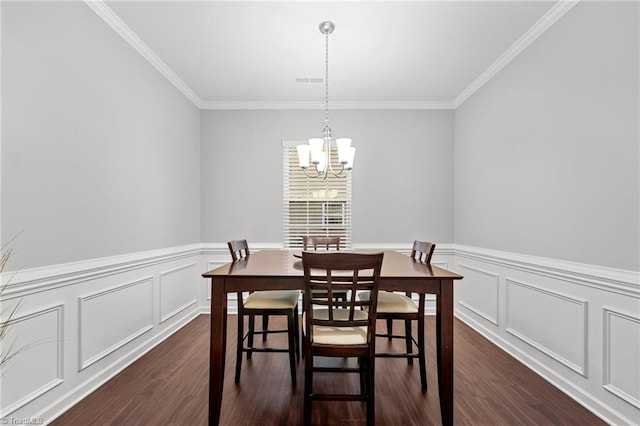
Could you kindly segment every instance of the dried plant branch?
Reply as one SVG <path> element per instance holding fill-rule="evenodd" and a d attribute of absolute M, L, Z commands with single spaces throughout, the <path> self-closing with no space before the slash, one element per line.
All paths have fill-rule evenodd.
<path fill-rule="evenodd" d="M 2 368 L 15 356 L 27 348 L 25 347 L 15 350 L 14 349 L 15 340 L 11 342 L 8 349 L 4 349 L 2 344 L 11 329 L 12 323 L 16 315 L 21 304 L 19 300 L 9 311 L 8 315 L 4 316 L 4 311 L 0 311 L 0 317 L 5 318 L 0 321 L 0 375 L 2 375 Z M 2 247 L 2 252 L 0 256 L 0 274 L 2 274 L 12 252 L 12 250 Z M 2 296 L 7 287 L 9 282 L 4 283 L 0 283 L 0 303 L 2 300 Z"/>

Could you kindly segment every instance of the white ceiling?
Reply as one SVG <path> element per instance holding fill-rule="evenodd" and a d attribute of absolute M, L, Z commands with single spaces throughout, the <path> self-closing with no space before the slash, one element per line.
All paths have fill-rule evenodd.
<path fill-rule="evenodd" d="M 332 107 L 354 105 L 361 107 L 386 105 L 428 107 L 454 107 L 474 88 L 490 77 L 492 68 L 507 62 L 564 13 L 555 1 L 396 1 L 312 2 L 280 1 L 276 2 L 214 1 L 109 1 L 93 8 L 200 107 L 304 105 L 315 107 L 323 106 L 324 84 L 295 82 L 297 78 L 324 78 L 325 39 L 317 27 L 322 20 L 332 20 L 337 28 L 329 38 L 329 61 L 330 103 Z"/>

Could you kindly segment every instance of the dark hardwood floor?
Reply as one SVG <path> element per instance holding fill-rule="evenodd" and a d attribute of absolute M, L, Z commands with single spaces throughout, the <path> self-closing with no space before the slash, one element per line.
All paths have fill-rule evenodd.
<path fill-rule="evenodd" d="M 52 425 L 106 424 L 113 425 L 203 425 L 207 423 L 208 399 L 209 315 L 201 315 L 55 420 Z M 455 319 L 455 407 L 454 420 L 456 425 L 599 425 L 604 422 L 464 324 Z M 230 426 L 241 425 L 298 425 L 302 423 L 304 362 L 298 364 L 298 386 L 292 388 L 286 354 L 255 354 L 252 360 L 244 362 L 240 385 L 234 385 L 235 349 L 235 316 L 229 316 L 227 362 L 221 424 Z M 434 348 L 435 336 L 435 318 L 430 316 L 426 320 L 428 339 L 428 391 L 422 394 L 417 363 L 412 367 L 402 359 L 377 359 L 376 364 L 376 421 L 378 425 L 439 425 L 440 421 Z M 314 404 L 313 423 L 319 425 L 364 425 L 365 413 L 361 402 L 323 402 Z M 354 388 L 358 387 L 357 375 L 318 375 L 316 390 L 323 386 Z M 272 345 L 285 336 L 269 335 Z M 384 347 L 388 344 L 386 339 L 377 339 L 378 347 Z"/>

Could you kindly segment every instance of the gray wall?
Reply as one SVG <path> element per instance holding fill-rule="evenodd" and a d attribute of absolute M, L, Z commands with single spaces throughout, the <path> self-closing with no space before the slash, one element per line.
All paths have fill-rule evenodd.
<path fill-rule="evenodd" d="M 163 77 L 82 2 L 2 2 L 2 234 L 3 244 L 16 235 L 12 267 L 27 268 L 199 242 L 200 217 L 199 192 L 199 111 Z"/>
<path fill-rule="evenodd" d="M 599 2 L 580 2 L 486 85 L 456 110 L 455 183 L 455 243 L 639 271 L 639 67 L 638 2 L 606 4 Z"/>
<path fill-rule="evenodd" d="M 17 235 L 12 265 L 27 268 L 198 242 L 218 242 L 243 236 L 259 243 L 282 241 L 281 140 L 303 139 L 320 133 L 323 111 L 199 111 L 82 2 L 2 2 L 2 243 Z M 352 136 L 358 149 L 353 177 L 353 243 L 407 243 L 416 238 L 456 243 L 636 270 L 639 256 L 638 93 L 638 3 L 584 3 L 576 6 L 463 105 L 454 111 L 331 111 L 332 126 L 337 136 Z"/>
<path fill-rule="evenodd" d="M 353 243 L 411 243 L 416 237 L 449 244 L 453 238 L 453 111 L 407 111 L 346 110 L 329 112 L 335 137 L 351 136 L 357 149 L 353 175 Z M 303 140 L 321 133 L 324 111 L 202 111 L 202 242 L 219 242 L 242 237 L 257 242 L 282 242 L 282 140 Z"/>

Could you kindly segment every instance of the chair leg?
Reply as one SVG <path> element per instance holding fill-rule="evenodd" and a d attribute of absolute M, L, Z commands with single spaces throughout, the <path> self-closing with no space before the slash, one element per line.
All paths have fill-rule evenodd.
<path fill-rule="evenodd" d="M 393 320 L 390 318 L 389 317 L 386 321 L 387 327 L 388 340 L 391 341 L 392 339 L 391 335 L 393 334 Z"/>
<path fill-rule="evenodd" d="M 412 333 L 411 330 L 411 320 L 405 319 L 405 335 L 406 351 L 408 355 L 411 355 L 413 352 Z M 413 365 L 413 358 L 409 357 L 407 359 L 409 365 Z"/>
<path fill-rule="evenodd" d="M 304 417 L 303 424 L 306 426 L 311 426 L 312 410 L 312 403 L 311 398 L 313 386 L 313 357 L 311 353 L 307 353 L 305 356 L 305 373 L 304 396 L 304 410 L 303 417 Z M 306 341 L 305 343 L 305 353 L 306 351 Z"/>
<path fill-rule="evenodd" d="M 269 316 L 267 315 L 263 315 L 262 318 L 262 331 L 266 332 L 268 330 Z M 267 334 L 263 332 L 262 337 L 262 341 L 265 342 L 266 342 L 267 338 Z"/>
<path fill-rule="evenodd" d="M 253 348 L 254 343 L 255 323 L 255 315 L 251 314 L 249 316 L 249 323 L 248 342 L 248 346 L 249 348 Z M 247 351 L 247 359 L 251 359 L 253 351 Z"/>
<path fill-rule="evenodd" d="M 235 379 L 235 383 L 238 384 L 240 380 L 241 371 L 242 365 L 243 343 L 244 331 L 244 314 L 241 312 L 238 313 L 237 336 L 237 347 L 236 362 Z"/>
<path fill-rule="evenodd" d="M 298 306 L 297 304 L 294 309 L 294 338 L 295 346 L 296 360 L 299 361 L 300 359 L 300 337 L 299 322 L 300 320 Z"/>
<path fill-rule="evenodd" d="M 296 383 L 296 349 L 295 337 L 294 333 L 295 327 L 294 311 L 293 310 L 287 315 L 288 345 L 288 351 L 292 383 L 295 387 Z"/>
<path fill-rule="evenodd" d="M 423 391 L 427 391 L 427 376 L 426 371 L 425 348 L 425 337 L 424 314 L 418 318 L 418 351 L 419 356 L 418 360 L 420 369 L 421 385 Z"/>
<path fill-rule="evenodd" d="M 367 426 L 375 426 L 375 373 L 374 375 L 375 363 L 374 356 L 373 354 L 366 360 L 367 376 L 367 387 L 366 391 L 367 393 L 366 412 Z"/>
<path fill-rule="evenodd" d="M 367 382 L 366 369 L 366 360 L 363 358 L 359 358 L 358 361 L 360 372 L 359 371 L 360 385 L 360 392 L 363 396 L 367 393 L 367 389 L 366 387 L 367 385 L 366 380 Z"/>
<path fill-rule="evenodd" d="M 301 335 L 301 356 L 303 360 L 305 356 L 304 344 L 305 340 L 304 325 L 302 323 L 300 337 Z M 304 317 L 305 311 L 304 312 L 305 302 L 305 297 L 304 292 L 302 296 L 303 301 L 302 306 L 302 315 L 300 319 L 300 321 L 304 321 Z"/>

